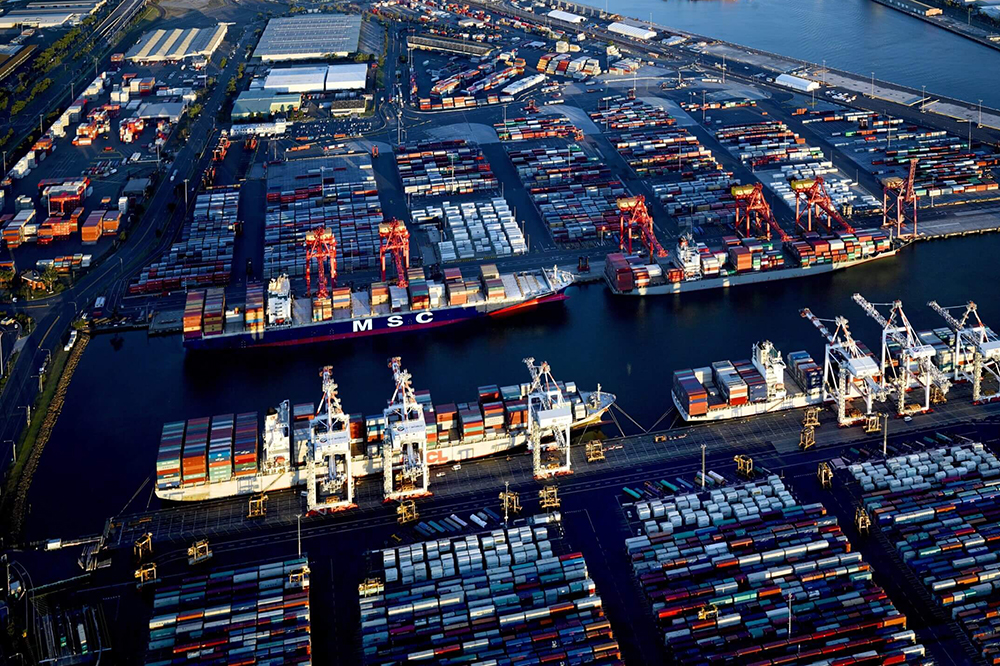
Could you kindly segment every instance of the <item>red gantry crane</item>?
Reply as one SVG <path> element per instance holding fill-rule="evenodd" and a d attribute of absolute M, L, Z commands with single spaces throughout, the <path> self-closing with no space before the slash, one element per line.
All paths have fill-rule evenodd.
<path fill-rule="evenodd" d="M 660 244 L 655 235 L 652 218 L 647 209 L 644 196 L 621 198 L 616 201 L 620 212 L 620 230 L 619 246 L 621 252 L 633 253 L 632 244 L 633 238 L 638 238 L 649 253 L 651 263 L 655 261 L 654 257 L 667 257 L 667 252 Z"/>
<path fill-rule="evenodd" d="M 895 226 L 897 239 L 901 236 L 903 228 L 908 224 L 912 225 L 912 236 L 917 237 L 917 220 L 918 198 L 914 188 L 915 174 L 918 160 L 915 158 L 910 160 L 908 173 L 905 179 L 896 176 L 885 178 L 883 182 L 883 229 Z"/>
<path fill-rule="evenodd" d="M 730 191 L 736 202 L 735 227 L 736 232 L 745 237 L 751 236 L 751 224 L 755 228 L 758 234 L 770 240 L 772 231 L 784 242 L 788 242 L 792 240 L 787 233 L 777 222 L 773 215 L 770 207 L 763 195 L 763 185 L 759 182 L 753 185 L 734 185 Z"/>
<path fill-rule="evenodd" d="M 311 266 L 314 258 L 317 262 L 319 286 L 316 294 L 316 298 L 325 298 L 329 297 L 328 280 L 323 262 L 328 261 L 330 270 L 329 282 L 336 284 L 337 269 L 336 264 L 336 241 L 331 230 L 321 225 L 308 232 L 306 236 L 306 272 L 307 296 L 311 296 Z"/>
<path fill-rule="evenodd" d="M 408 284 L 406 270 L 409 266 L 410 259 L 409 250 L 409 233 L 404 223 L 394 218 L 379 225 L 381 273 L 382 282 L 386 280 L 386 254 L 391 252 L 397 273 L 397 285 L 405 289 Z"/>
<path fill-rule="evenodd" d="M 796 226 L 801 232 L 812 231 L 814 214 L 818 222 L 822 224 L 828 232 L 833 232 L 834 220 L 845 232 L 854 233 L 854 228 L 844 220 L 836 208 L 826 189 L 824 179 L 818 176 L 814 179 L 792 180 L 791 185 L 796 197 Z M 806 217 L 807 223 L 803 224 L 802 217 Z"/>

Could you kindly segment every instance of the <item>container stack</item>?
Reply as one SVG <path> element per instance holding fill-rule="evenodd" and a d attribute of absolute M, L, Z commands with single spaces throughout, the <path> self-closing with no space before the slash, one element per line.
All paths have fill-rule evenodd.
<path fill-rule="evenodd" d="M 807 351 L 797 351 L 787 354 L 787 366 L 793 377 L 807 394 L 812 394 L 821 390 L 823 381 L 823 368 L 817 364 Z"/>
<path fill-rule="evenodd" d="M 756 123 L 723 126 L 716 131 L 716 138 L 742 161 L 754 167 L 777 166 L 784 163 L 820 161 L 825 157 L 820 149 L 806 145 L 805 140 L 780 121 L 769 120 Z"/>
<path fill-rule="evenodd" d="M 1000 658 L 1000 619 L 996 610 L 1000 604 L 1000 594 L 993 582 L 996 576 L 998 554 L 993 546 L 1000 531 L 1000 488 L 996 484 L 1000 471 L 1000 460 L 979 442 L 933 449 L 880 461 L 851 465 L 849 471 L 865 493 L 862 500 L 873 521 L 894 545 L 905 566 L 924 584 L 926 593 L 962 627 L 987 663 L 996 663 Z"/>
<path fill-rule="evenodd" d="M 212 417 L 209 445 L 208 450 L 208 479 L 209 483 L 225 482 L 231 479 L 233 474 L 233 448 L 234 414 L 219 416 Z"/>
<path fill-rule="evenodd" d="M 599 110 L 589 113 L 594 123 L 608 131 L 614 131 L 647 130 L 651 128 L 665 128 L 674 126 L 676 121 L 664 108 L 654 107 L 640 100 L 629 100 L 623 96 L 602 98 Z"/>
<path fill-rule="evenodd" d="M 149 621 L 150 636 L 145 662 L 147 666 L 206 663 L 245 664 L 311 664 L 311 650 L 308 559 L 302 557 L 232 570 L 213 570 L 208 573 L 184 578 L 177 584 L 159 586 L 153 598 L 153 615 Z"/>
<path fill-rule="evenodd" d="M 442 263 L 466 260 L 508 256 L 527 253 L 527 245 L 524 235 L 514 218 L 509 206 L 503 198 L 498 197 L 486 202 L 468 202 L 456 204 L 446 201 L 440 206 L 432 206 L 412 211 L 413 222 L 426 229 L 431 236 L 432 241 L 440 235 L 444 240 L 436 241 Z"/>
<path fill-rule="evenodd" d="M 881 230 L 866 230 L 853 233 L 839 232 L 831 236 L 822 236 L 816 232 L 808 232 L 800 239 L 787 244 L 788 250 L 800 265 L 807 266 L 856 260 L 877 255 L 892 250 L 892 245 L 888 232 Z"/>
<path fill-rule="evenodd" d="M 481 92 L 492 91 L 508 84 L 523 73 L 523 67 L 509 66 L 492 73 L 481 79 L 470 84 L 465 88 L 464 92 L 469 95 L 475 95 Z"/>
<path fill-rule="evenodd" d="M 225 312 L 225 290 L 220 287 L 207 290 L 205 294 L 203 324 L 202 329 L 204 336 L 209 336 L 218 335 L 224 332 Z"/>
<path fill-rule="evenodd" d="M 179 488 L 181 484 L 181 458 L 185 427 L 185 421 L 164 423 L 161 434 L 161 438 L 156 465 L 156 479 L 157 489 L 162 490 Z"/>
<path fill-rule="evenodd" d="M 880 663 L 927 663 L 926 650 L 906 626 L 906 618 L 874 581 L 871 567 L 854 550 L 838 524 L 821 504 L 801 504 L 776 475 L 762 481 L 636 503 L 633 508 L 643 526 L 640 535 L 625 540 L 633 571 L 654 614 L 672 663 L 683 664 L 706 663 L 761 664 L 864 663 L 874 658 Z"/>
<path fill-rule="evenodd" d="M 692 369 L 674 371 L 673 380 L 673 393 L 680 403 L 683 409 L 691 416 L 705 416 L 708 412 L 708 394 L 705 388 Z"/>
<path fill-rule="evenodd" d="M 207 416 L 202 418 L 190 419 L 187 424 L 183 447 L 182 468 L 182 482 L 185 486 L 205 484 L 207 480 L 207 455 L 210 420 Z"/>
<path fill-rule="evenodd" d="M 717 361 L 712 363 L 712 375 L 715 385 L 719 387 L 722 395 L 726 398 L 729 405 L 734 406 L 746 405 L 749 400 L 747 383 L 743 381 L 730 361 Z"/>
<path fill-rule="evenodd" d="M 498 183 L 479 147 L 463 139 L 442 141 L 427 141 L 401 145 L 396 152 L 396 159 L 405 194 L 424 197 L 463 194 L 498 189 Z"/>
<path fill-rule="evenodd" d="M 246 288 L 246 299 L 244 317 L 244 322 L 245 330 L 250 333 L 256 335 L 263 335 L 265 323 L 264 310 L 265 305 L 264 296 L 264 285 L 260 282 L 248 282 Z"/>
<path fill-rule="evenodd" d="M 731 194 L 731 187 L 739 183 L 727 172 L 711 175 L 704 175 L 695 180 L 652 184 L 653 191 L 669 214 L 676 218 L 680 225 L 694 229 L 697 233 L 699 227 L 710 226 L 731 227 L 735 221 L 736 203 Z"/>
<path fill-rule="evenodd" d="M 473 535 L 435 540 L 373 553 L 372 575 L 386 581 L 378 594 L 360 597 L 363 663 L 385 665 L 423 660 L 443 665 L 474 663 L 568 663 L 621 664 L 621 653 L 582 554 L 566 551 L 554 526 L 529 518 L 529 525 L 500 529 Z"/>
<path fill-rule="evenodd" d="M 102 210 L 95 210 L 88 215 L 81 227 L 82 241 L 83 245 L 93 245 L 97 243 L 103 234 L 103 216 L 106 211 Z"/>
<path fill-rule="evenodd" d="M 180 241 L 174 243 L 160 258 L 143 268 L 139 275 L 129 286 L 129 294 L 157 293 L 188 288 L 226 285 L 230 280 L 239 197 L 239 186 L 229 186 L 201 194 L 196 198 L 191 219 L 184 227 Z"/>
<path fill-rule="evenodd" d="M 479 441 L 483 439 L 485 435 L 485 427 L 482 414 L 478 404 L 473 404 L 469 405 L 459 405 L 459 419 L 461 427 L 462 439 L 470 441 Z"/>
<path fill-rule="evenodd" d="M 620 213 L 616 200 L 629 195 L 624 185 L 600 159 L 588 156 L 578 144 L 572 144 L 564 148 L 540 148 L 509 152 L 510 158 L 554 239 L 558 242 L 576 242 L 602 239 L 605 234 L 618 231 Z"/>
<path fill-rule="evenodd" d="M 197 339 L 202 337 L 202 326 L 205 303 L 205 292 L 200 290 L 187 292 L 183 317 L 183 331 L 185 339 Z"/>
<path fill-rule="evenodd" d="M 257 473 L 258 463 L 258 415 L 254 412 L 237 414 L 236 418 L 233 449 L 234 473 L 236 477 L 252 476 Z"/>
<path fill-rule="evenodd" d="M 462 96 L 444 97 L 439 100 L 435 100 L 431 98 L 420 98 L 418 102 L 420 111 L 436 111 L 469 108 L 469 109 L 499 104 L 509 104 L 515 102 L 512 94 L 493 94 L 478 98 L 470 96 Z"/>
<path fill-rule="evenodd" d="M 509 119 L 505 122 L 495 123 L 494 126 L 501 141 L 512 141 L 533 140 L 553 138 L 573 139 L 580 134 L 580 130 L 567 117 L 546 115 L 540 116 L 515 118 Z"/>

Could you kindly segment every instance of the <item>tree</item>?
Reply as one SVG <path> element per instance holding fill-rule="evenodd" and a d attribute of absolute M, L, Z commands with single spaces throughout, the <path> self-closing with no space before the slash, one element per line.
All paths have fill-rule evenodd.
<path fill-rule="evenodd" d="M 53 291 L 55 285 L 58 281 L 59 277 L 57 272 L 53 266 L 48 266 L 42 274 L 41 279 L 45 284 L 49 293 Z"/>
<path fill-rule="evenodd" d="M 228 63 L 228 58 L 224 57 L 220 60 L 219 64 L 219 68 L 221 69 L 225 69 L 225 68 Z"/>

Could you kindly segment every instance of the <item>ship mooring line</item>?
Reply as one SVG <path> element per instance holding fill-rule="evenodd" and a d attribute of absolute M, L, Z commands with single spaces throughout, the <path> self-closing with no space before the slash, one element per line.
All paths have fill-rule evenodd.
<path fill-rule="evenodd" d="M 619 406 L 615 402 L 614 407 L 616 408 L 637 427 L 640 431 L 644 433 L 649 432 L 646 430 L 640 425 L 629 415 Z"/>
<path fill-rule="evenodd" d="M 661 421 L 669 415 L 674 408 L 671 406 L 663 413 L 651 427 L 645 430 L 647 434 L 656 428 L 656 426 L 660 424 Z"/>

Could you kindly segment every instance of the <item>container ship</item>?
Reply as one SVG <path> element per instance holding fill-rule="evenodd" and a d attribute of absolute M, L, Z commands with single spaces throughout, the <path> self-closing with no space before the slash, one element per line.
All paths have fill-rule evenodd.
<path fill-rule="evenodd" d="M 305 486 L 311 511 L 327 506 L 345 507 L 352 504 L 354 478 L 383 474 L 388 467 L 391 475 L 398 462 L 393 437 L 403 434 L 409 438 L 401 454 L 407 465 L 417 459 L 416 469 L 427 476 L 427 467 L 449 465 L 510 451 L 533 442 L 529 421 L 539 395 L 554 396 L 571 429 L 599 425 L 605 412 L 615 403 L 615 395 L 600 390 L 580 391 L 573 382 L 554 382 L 479 387 L 477 398 L 469 402 L 434 404 L 429 392 L 409 389 L 409 375 L 398 368 L 398 359 L 392 359 L 398 388 L 384 413 L 368 417 L 344 412 L 328 367 L 323 369 L 323 398 L 318 407 L 312 403 L 293 404 L 286 400 L 265 414 L 262 434 L 258 414 L 251 412 L 164 423 L 156 465 L 156 494 L 161 499 L 173 501 L 200 501 Z M 542 420 L 559 410 L 540 412 Z M 402 398 L 410 394 L 408 406 Z"/>
<path fill-rule="evenodd" d="M 806 407 L 823 402 L 823 367 L 815 362 L 806 351 L 788 353 L 787 362 L 770 341 L 762 341 L 754 344 L 751 360 L 717 361 L 707 367 L 674 371 L 671 395 L 673 403 L 684 420 L 690 422 L 721 420 L 754 416 L 759 414 Z"/>
<path fill-rule="evenodd" d="M 556 267 L 501 274 L 494 265 L 481 265 L 479 273 L 473 280 L 465 276 L 460 268 L 444 268 L 442 281 L 427 280 L 422 268 L 408 268 L 399 283 L 375 282 L 360 290 L 349 287 L 332 287 L 327 294 L 314 297 L 296 297 L 292 292 L 290 277 L 282 275 L 270 280 L 265 288 L 264 283 L 247 283 L 245 305 L 227 308 L 225 289 L 217 288 L 188 291 L 183 318 L 183 343 L 186 349 L 229 349 L 292 345 L 438 327 L 485 316 L 498 317 L 516 313 L 541 304 L 566 300 L 565 290 L 575 281 L 573 275 Z"/>
<path fill-rule="evenodd" d="M 769 240 L 731 236 L 723 237 L 721 247 L 710 247 L 702 242 L 695 242 L 688 236 L 682 236 L 668 260 L 662 263 L 647 261 L 645 257 L 620 253 L 609 254 L 605 263 L 605 278 L 614 294 L 639 296 L 669 294 L 729 287 L 816 275 L 852 267 L 895 255 L 899 248 L 893 244 L 887 233 L 880 230 L 840 233 L 825 238 L 814 232 L 806 234 L 802 239 L 785 242 L 783 252 L 781 244 Z"/>

